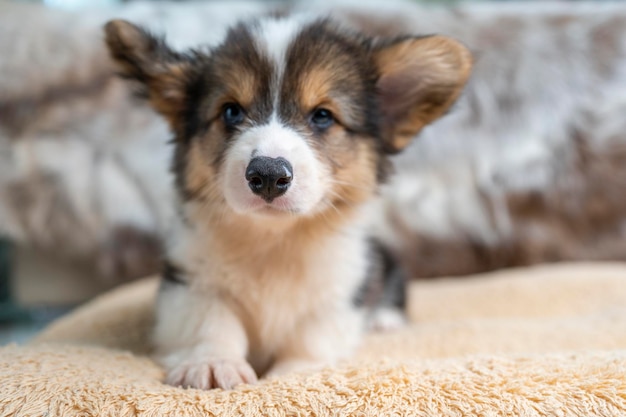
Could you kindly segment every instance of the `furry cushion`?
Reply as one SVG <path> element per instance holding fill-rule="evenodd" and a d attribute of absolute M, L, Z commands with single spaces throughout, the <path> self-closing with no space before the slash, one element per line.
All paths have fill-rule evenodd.
<path fill-rule="evenodd" d="M 394 333 L 368 335 L 360 350 L 349 360 L 318 372 L 297 373 L 228 391 L 203 391 L 174 388 L 160 383 L 164 373 L 147 356 L 152 303 L 158 281 L 151 279 L 120 288 L 97 299 L 50 326 L 29 346 L 8 346 L 0 349 L 0 415 L 124 416 L 267 415 L 499 415 L 616 415 L 626 413 L 626 276 L 626 264 L 571 264 L 507 271 L 463 279 L 414 282 L 410 288 L 410 326 Z"/>

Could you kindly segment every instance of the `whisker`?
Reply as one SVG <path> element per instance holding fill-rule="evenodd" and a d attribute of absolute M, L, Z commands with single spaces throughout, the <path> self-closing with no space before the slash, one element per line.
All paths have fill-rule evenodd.
<path fill-rule="evenodd" d="M 369 191 L 371 189 L 368 187 L 348 182 L 335 179 L 332 179 L 331 182 L 332 184 L 345 186 L 348 187 L 361 190 Z"/>

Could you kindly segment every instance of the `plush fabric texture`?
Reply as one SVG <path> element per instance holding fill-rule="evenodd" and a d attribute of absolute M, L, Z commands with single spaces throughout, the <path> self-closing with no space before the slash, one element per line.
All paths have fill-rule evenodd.
<path fill-rule="evenodd" d="M 147 357 L 152 304 L 158 281 L 150 279 L 120 288 L 97 299 L 50 326 L 29 346 L 7 346 L 0 349 L 0 416 L 85 416 L 322 415 L 516 415 L 605 416 L 626 414 L 626 264 L 571 264 L 505 271 L 466 278 L 411 283 L 409 308 L 411 324 L 401 331 L 367 335 L 360 350 L 351 359 L 317 372 L 297 373 L 228 391 L 204 391 L 175 388 L 162 384 L 163 371 Z"/>

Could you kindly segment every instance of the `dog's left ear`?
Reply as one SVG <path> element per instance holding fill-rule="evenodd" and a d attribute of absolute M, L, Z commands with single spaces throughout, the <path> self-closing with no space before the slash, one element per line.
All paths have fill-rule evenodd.
<path fill-rule="evenodd" d="M 467 48 L 457 41 L 443 36 L 429 36 L 403 39 L 380 47 L 375 53 L 375 61 L 379 75 L 377 86 L 382 117 L 382 132 L 388 153 L 397 153 L 404 149 L 422 128 L 445 113 L 458 97 L 469 77 L 472 64 L 471 55 Z"/>

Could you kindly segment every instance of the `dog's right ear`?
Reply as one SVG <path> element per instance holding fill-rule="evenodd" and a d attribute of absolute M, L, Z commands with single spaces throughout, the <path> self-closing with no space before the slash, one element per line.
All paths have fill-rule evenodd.
<path fill-rule="evenodd" d="M 187 86 L 192 76 L 192 66 L 189 58 L 170 49 L 163 40 L 152 35 L 145 30 L 129 22 L 122 20 L 112 20 L 105 25 L 106 42 L 112 57 L 117 64 L 122 76 L 139 82 L 153 107 L 167 119 L 175 130 L 182 110 L 184 112 Z"/>

